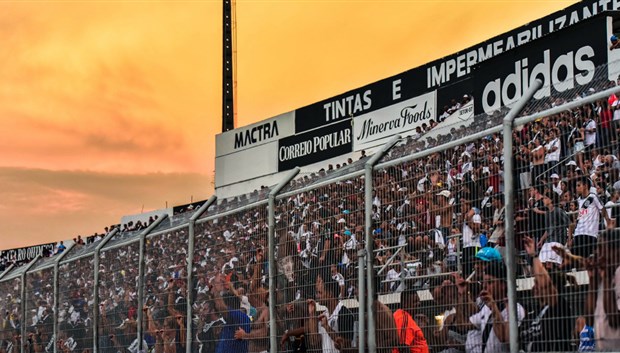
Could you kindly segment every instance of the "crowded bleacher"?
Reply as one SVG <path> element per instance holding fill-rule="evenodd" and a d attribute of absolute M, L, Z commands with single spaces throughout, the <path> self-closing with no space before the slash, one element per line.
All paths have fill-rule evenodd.
<path fill-rule="evenodd" d="M 590 83 L 529 102 L 521 116 L 543 113 L 571 102 L 586 102 L 574 108 L 542 115 L 534 121 L 514 127 L 512 137 L 513 184 L 507 185 L 501 126 L 510 106 L 455 123 L 450 118 L 464 108 L 474 109 L 471 93 L 450 100 L 435 116 L 411 130 L 379 160 L 372 172 L 372 197 L 369 205 L 365 199 L 366 177 L 361 171 L 376 149 L 344 155 L 341 161 L 305 171 L 288 184 L 275 199 L 274 219 L 269 218 L 268 194 L 274 186 L 264 186 L 245 195 L 221 199 L 202 210 L 203 201 L 175 207 L 169 214 L 147 216 L 104 228 L 104 232 L 59 243 L 35 257 L 2 257 L 0 284 L 0 353 L 35 352 L 102 353 L 212 353 L 316 352 L 347 353 L 376 344 L 377 352 L 487 353 L 509 351 L 510 331 L 508 320 L 508 260 L 514 260 L 519 349 L 525 352 L 565 352 L 620 351 L 620 93 L 590 101 L 588 97 L 618 85 L 598 74 Z M 358 275 L 367 262 L 371 264 L 373 297 L 359 286 Z M 514 224 L 506 224 L 505 191 L 514 189 Z M 360 330 L 359 314 L 361 298 L 371 303 L 372 313 L 365 312 L 366 333 Z M 271 219 L 275 225 L 275 253 L 270 253 L 268 237 Z M 270 255 L 275 258 L 276 277 L 269 279 Z M 270 281 L 275 283 L 275 302 L 269 302 Z M 514 242 L 506 240 L 506 229 L 515 229 Z M 374 252 L 365 254 L 366 238 L 373 243 Z M 277 347 L 272 346 L 274 323 Z M 372 211 L 367 225 L 365 210 Z M 375 331 L 368 331 L 370 317 Z"/>
<path fill-rule="evenodd" d="M 487 318 L 501 312 L 505 324 L 505 287 L 504 184 L 501 134 L 492 134 L 477 141 L 375 171 L 373 176 L 372 237 L 375 244 L 377 345 L 382 352 L 407 344 L 422 352 L 456 352 L 503 351 L 507 348 L 507 328 L 497 316 L 491 332 L 483 330 Z M 594 297 L 599 287 L 611 290 L 619 262 L 617 241 L 620 195 L 619 126 L 618 98 L 614 96 L 516 128 L 513 136 L 516 167 L 516 240 L 522 349 L 526 351 L 586 351 L 591 348 L 620 347 L 617 313 Z M 156 352 L 183 352 L 189 335 L 193 352 L 260 352 L 269 349 L 267 206 L 264 201 L 268 187 L 251 195 L 218 203 L 195 225 L 195 253 L 188 256 L 188 227 L 181 227 L 147 237 L 145 252 L 144 302 L 138 307 L 139 241 L 103 248 L 99 273 L 99 349 L 106 352 L 137 351 L 140 344 Z M 352 351 L 365 336 L 356 331 L 358 249 L 364 248 L 364 177 L 354 177 L 279 198 L 276 205 L 278 342 L 282 351 Z M 21 318 L 19 278 L 1 282 L 3 322 L 1 352 L 12 352 L 19 343 L 21 325 L 26 325 L 29 345 L 34 352 L 48 351 L 54 341 L 63 352 L 86 352 L 93 347 L 93 256 L 80 256 L 95 245 L 77 239 L 71 256 L 60 267 L 59 336 L 52 339 L 51 324 L 53 271 L 43 269 L 28 277 L 27 317 Z M 394 148 L 384 161 L 406 156 L 433 144 L 420 133 Z M 333 177 L 339 169 L 329 169 L 292 181 L 290 191 Z M 188 304 L 187 259 L 193 261 L 193 302 Z M 139 310 L 143 311 L 143 343 L 136 340 Z M 192 305 L 193 332 L 186 331 L 187 305 Z M 408 317 L 413 323 L 402 336 L 397 330 Z M 364 157 L 357 161 L 347 160 L 344 167 L 364 164 Z M 238 206 L 259 203 L 236 213 Z"/>

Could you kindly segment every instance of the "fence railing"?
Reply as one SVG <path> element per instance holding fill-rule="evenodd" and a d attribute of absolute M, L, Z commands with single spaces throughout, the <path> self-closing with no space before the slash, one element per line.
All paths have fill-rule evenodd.
<path fill-rule="evenodd" d="M 161 218 L 142 231 L 109 233 L 99 242 L 66 250 L 61 257 L 34 260 L 28 266 L 10 269 L 0 276 L 0 352 L 163 352 L 386 352 L 406 346 L 429 352 L 575 351 L 597 345 L 601 349 L 620 349 L 620 316 L 615 301 L 617 269 L 620 265 L 620 236 L 617 229 L 620 205 L 620 109 L 614 94 L 620 91 L 603 80 L 592 87 L 596 92 L 574 101 L 575 91 L 557 93 L 552 100 L 524 101 L 525 113 L 515 120 L 506 120 L 508 137 L 502 137 L 500 122 L 511 109 L 503 109 L 500 115 L 476 117 L 478 122 L 488 118 L 497 125 L 473 124 L 460 137 L 439 145 L 424 136 L 390 141 L 382 151 L 343 170 L 290 183 L 288 178 L 278 186 L 239 200 L 218 203 L 214 196 L 193 214 L 171 219 Z"/>

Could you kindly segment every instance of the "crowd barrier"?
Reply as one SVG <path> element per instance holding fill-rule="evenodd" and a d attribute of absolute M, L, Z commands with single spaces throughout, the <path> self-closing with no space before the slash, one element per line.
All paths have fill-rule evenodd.
<path fill-rule="evenodd" d="M 620 199 L 619 148 L 620 109 L 614 94 L 620 91 L 602 79 L 592 92 L 575 100 L 571 90 L 549 99 L 523 102 L 489 116 L 475 117 L 468 125 L 438 126 L 426 135 L 393 139 L 373 155 L 350 164 L 345 171 L 323 172 L 296 179 L 298 168 L 278 185 L 235 200 L 209 199 L 200 209 L 173 218 L 161 217 L 144 230 L 131 232 L 112 231 L 98 242 L 74 247 L 51 258 L 37 258 L 26 266 L 8 269 L 0 277 L 0 353 L 59 352 L 148 352 L 166 353 L 199 352 L 429 352 L 576 351 L 620 349 L 620 310 L 615 301 L 620 279 L 620 237 L 617 226 Z"/>

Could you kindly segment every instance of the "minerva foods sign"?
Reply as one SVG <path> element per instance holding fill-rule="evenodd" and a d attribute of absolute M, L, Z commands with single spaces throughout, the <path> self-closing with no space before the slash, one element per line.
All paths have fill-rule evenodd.
<path fill-rule="evenodd" d="M 413 133 L 416 128 L 425 124 L 429 125 L 431 120 L 436 119 L 436 90 L 428 93 L 415 97 L 357 117 L 353 118 L 353 148 L 356 151 L 373 147 L 383 144 L 392 136 L 396 134 L 401 134 L 409 132 Z"/>

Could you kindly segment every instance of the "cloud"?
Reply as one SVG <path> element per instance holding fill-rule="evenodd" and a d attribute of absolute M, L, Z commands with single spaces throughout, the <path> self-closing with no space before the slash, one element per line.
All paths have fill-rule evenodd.
<path fill-rule="evenodd" d="M 3 39 L 0 56 L 5 59 L 0 67 L 0 126 L 0 151 L 0 166 L 84 169 L 103 171 L 112 169 L 141 173 L 154 171 L 171 172 L 208 172 L 213 169 L 213 161 L 204 161 L 203 152 L 209 151 L 214 154 L 214 134 L 219 128 L 219 119 L 207 119 L 211 100 L 206 93 L 210 91 L 206 63 L 215 48 L 197 44 L 212 36 L 212 26 L 195 26 L 214 4 L 197 2 L 178 6 L 172 3 L 162 2 L 148 5 L 133 3 L 75 3 L 70 6 L 45 3 L 18 3 L 2 6 L 5 11 L 0 14 L 0 33 Z"/>
<path fill-rule="evenodd" d="M 8 168 L 4 167 L 0 169 L 0 184 L 4 185 L 0 190 L 0 234 L 19 234 L 19 237 L 3 237 L 2 248 L 6 249 L 31 244 L 42 243 L 72 238 L 79 234 L 88 235 L 103 231 L 104 226 L 118 223 L 122 216 L 161 208 L 190 202 L 208 198 L 211 194 L 211 177 L 195 173 L 156 173 L 137 175 L 89 172 L 85 171 L 56 171 L 36 169 Z"/>

